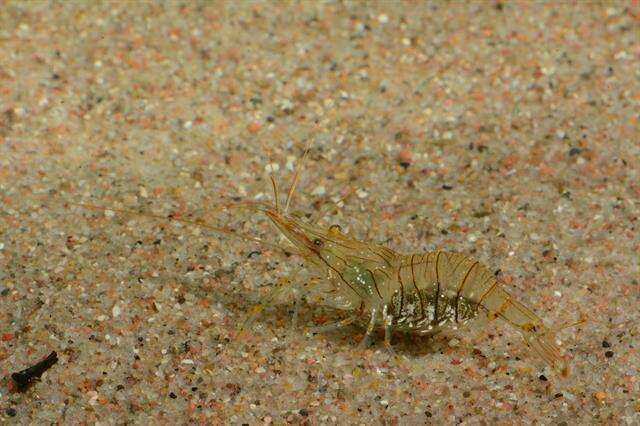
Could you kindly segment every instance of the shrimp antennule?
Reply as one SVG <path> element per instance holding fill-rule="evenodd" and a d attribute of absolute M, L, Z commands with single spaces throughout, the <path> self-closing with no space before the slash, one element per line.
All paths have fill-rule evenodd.
<path fill-rule="evenodd" d="M 299 175 L 303 165 L 308 155 L 311 144 L 312 139 L 309 139 L 306 146 L 303 156 L 301 160 L 297 165 L 293 181 L 287 196 L 284 212 L 284 214 L 287 214 L 295 189 L 297 183 L 299 179 Z"/>

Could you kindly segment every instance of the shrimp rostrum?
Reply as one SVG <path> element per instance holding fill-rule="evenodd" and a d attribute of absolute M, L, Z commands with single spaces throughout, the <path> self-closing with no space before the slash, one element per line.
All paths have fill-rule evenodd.
<path fill-rule="evenodd" d="M 418 254 L 401 254 L 384 246 L 351 238 L 336 225 L 325 228 L 304 221 L 287 213 L 298 175 L 297 171 L 283 210 L 278 203 L 278 192 L 274 177 L 270 176 L 274 187 L 275 207 L 261 205 L 254 208 L 266 215 L 295 248 L 294 253 L 302 257 L 315 271 L 331 283 L 334 291 L 353 309 L 354 315 L 336 324 L 345 325 L 364 319 L 367 326 L 361 345 L 366 347 L 375 329 L 383 328 L 385 346 L 390 347 L 393 330 L 422 334 L 433 334 L 445 328 L 470 321 L 483 311 L 490 320 L 500 318 L 518 330 L 530 348 L 547 363 L 563 375 L 567 375 L 567 365 L 555 341 L 555 331 L 546 327 L 540 317 L 518 301 L 500 285 L 494 274 L 478 261 L 463 254 L 439 250 Z"/>

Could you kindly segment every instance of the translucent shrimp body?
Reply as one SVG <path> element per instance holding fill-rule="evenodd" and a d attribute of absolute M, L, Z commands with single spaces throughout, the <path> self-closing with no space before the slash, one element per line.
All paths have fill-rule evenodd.
<path fill-rule="evenodd" d="M 390 346 L 393 329 L 430 335 L 446 327 L 453 327 L 476 317 L 480 311 L 484 311 L 490 319 L 501 318 L 519 331 L 529 346 L 545 361 L 563 375 L 567 375 L 567 366 L 554 341 L 554 333 L 543 325 L 542 320 L 529 309 L 515 300 L 498 282 L 493 274 L 475 259 L 458 253 L 442 251 L 434 251 L 421 254 L 403 255 L 380 245 L 351 239 L 334 226 L 326 230 L 280 213 L 271 209 L 262 210 L 298 250 L 298 254 L 310 263 L 331 282 L 342 298 L 349 301 L 352 308 L 368 316 L 368 326 L 363 342 L 367 343 L 375 328 L 383 327 L 385 331 L 385 345 Z M 342 324 L 353 322 L 348 320 Z"/>

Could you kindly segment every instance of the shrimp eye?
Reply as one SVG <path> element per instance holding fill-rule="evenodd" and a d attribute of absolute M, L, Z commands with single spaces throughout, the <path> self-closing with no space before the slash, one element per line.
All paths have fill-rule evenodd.
<path fill-rule="evenodd" d="M 313 242 L 314 246 L 319 247 L 319 248 L 323 246 L 323 241 L 320 239 L 314 239 Z"/>
<path fill-rule="evenodd" d="M 341 229 L 340 225 L 334 224 L 335 225 L 331 225 L 329 229 L 329 232 L 333 234 L 338 234 L 342 232 L 342 227 Z"/>

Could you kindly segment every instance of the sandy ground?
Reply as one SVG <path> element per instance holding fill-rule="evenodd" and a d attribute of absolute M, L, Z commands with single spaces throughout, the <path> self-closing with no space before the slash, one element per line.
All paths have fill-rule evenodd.
<path fill-rule="evenodd" d="M 637 2 L 568 5 L 536 4 L 310 3 L 50 3 L 0 1 L 0 419 L 21 424 L 227 423 L 390 424 L 639 424 L 640 183 L 640 8 Z M 552 325 L 560 326 L 587 317 L 589 322 L 560 332 L 573 371 L 566 381 L 547 369 L 505 323 L 482 321 L 429 338 L 394 335 L 395 356 L 384 350 L 380 335 L 369 350 L 358 350 L 361 326 L 311 336 L 304 329 L 346 316 L 329 301 L 310 295 L 293 327 L 291 296 L 276 298 L 246 333 L 238 331 L 248 312 L 285 278 L 302 280 L 309 268 L 269 246 L 242 241 L 192 226 L 154 218 L 91 210 L 70 203 L 82 203 L 206 221 L 277 244 L 283 242 L 264 218 L 239 209 L 225 214 L 214 206 L 239 200 L 273 200 L 265 171 L 270 162 L 283 189 L 288 187 L 307 141 L 313 142 L 293 204 L 304 215 L 326 208 L 323 227 L 336 222 L 356 238 L 381 242 L 404 253 L 418 253 L 439 248 L 464 252 L 487 264 L 511 292 Z M 60 361 L 26 391 L 18 392 L 9 375 L 34 363 L 56 350 Z"/>

